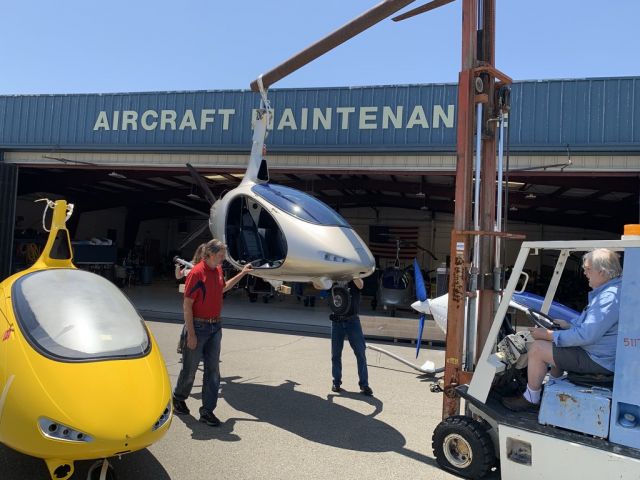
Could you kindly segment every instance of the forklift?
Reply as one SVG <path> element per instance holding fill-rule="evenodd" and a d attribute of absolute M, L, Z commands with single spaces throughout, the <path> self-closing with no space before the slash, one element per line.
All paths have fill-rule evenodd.
<path fill-rule="evenodd" d="M 640 365 L 640 326 L 634 317 L 640 306 L 640 235 L 624 235 L 622 240 L 523 242 L 469 385 L 457 385 L 451 392 L 465 400 L 465 414 L 447 416 L 433 432 L 432 447 L 438 464 L 443 468 L 465 478 L 479 479 L 498 468 L 503 479 L 530 479 L 553 478 L 566 471 L 569 477 L 635 479 L 640 478 L 640 391 L 634 380 Z M 601 378 L 569 373 L 567 379 L 544 388 L 539 412 L 512 412 L 499 403 L 506 387 L 517 375 L 515 365 L 522 350 L 514 351 L 513 342 L 499 337 L 519 282 L 526 288 L 527 278 L 523 270 L 528 258 L 552 251 L 557 259 L 541 310 L 525 309 L 532 323 L 543 328 L 553 329 L 552 319 L 547 315 L 569 255 L 574 252 L 585 252 L 597 248 L 605 248 L 619 252 L 624 256 L 615 374 L 612 378 Z M 633 225 L 625 228 L 640 231 L 640 226 Z"/>
<path fill-rule="evenodd" d="M 451 246 L 442 422 L 433 431 L 432 448 L 437 462 L 444 469 L 464 478 L 477 479 L 498 473 L 503 480 L 556 478 L 563 475 L 573 478 L 640 478 L 640 393 L 631 377 L 637 372 L 640 360 L 640 327 L 634 326 L 633 312 L 638 311 L 638 290 L 640 279 L 640 237 L 634 225 L 621 240 L 524 242 L 504 289 L 503 242 L 525 238 L 505 232 L 507 207 L 503 207 L 503 157 L 509 107 L 509 78 L 495 68 L 495 0 L 463 0 L 462 62 L 458 92 L 456 196 Z M 501 396 L 516 393 L 522 385 L 522 370 L 515 367 L 524 345 L 513 341 L 505 322 L 518 282 L 527 287 L 525 267 L 528 257 L 553 252 L 557 260 L 540 310 L 525 308 L 533 324 L 551 329 L 552 322 L 548 315 L 566 263 L 571 253 L 588 251 L 596 248 L 607 248 L 624 254 L 624 263 L 615 378 L 594 385 L 591 379 L 569 374 L 569 380 L 545 387 L 539 413 L 516 413 L 505 409 L 500 402 Z M 465 409 L 461 415 L 461 398 Z"/>

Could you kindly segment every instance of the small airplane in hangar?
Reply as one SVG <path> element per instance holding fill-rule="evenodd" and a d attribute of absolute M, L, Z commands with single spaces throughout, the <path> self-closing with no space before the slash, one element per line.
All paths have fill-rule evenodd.
<path fill-rule="evenodd" d="M 2 336 L 0 343 L 0 442 L 15 450 L 45 460 L 52 479 L 67 479 L 74 474 L 74 460 L 100 459 L 89 470 L 89 480 L 115 479 L 115 472 L 106 459 L 145 448 L 163 438 L 172 420 L 171 387 L 163 358 L 153 336 L 126 296 L 113 284 L 101 276 L 77 269 L 72 262 L 72 250 L 65 224 L 74 207 L 63 200 L 46 201 L 53 212 L 48 239 L 40 257 L 33 266 L 0 282 L 0 321 Z"/>
<path fill-rule="evenodd" d="M 327 205 L 310 195 L 288 187 L 269 183 L 269 175 L 265 151 L 265 139 L 272 110 L 264 94 L 254 127 L 253 141 L 248 167 L 241 183 L 217 200 L 205 181 L 191 165 L 187 164 L 190 172 L 210 203 L 209 227 L 213 236 L 227 244 L 227 260 L 238 269 L 248 262 L 253 265 L 252 275 L 266 280 L 277 289 L 281 288 L 284 282 L 310 282 L 319 290 L 331 290 L 330 305 L 334 313 L 343 314 L 350 309 L 350 297 L 343 285 L 354 278 L 363 278 L 373 273 L 375 266 L 374 258 L 366 245 L 345 219 Z M 183 206 L 177 202 L 171 202 L 178 207 Z"/>

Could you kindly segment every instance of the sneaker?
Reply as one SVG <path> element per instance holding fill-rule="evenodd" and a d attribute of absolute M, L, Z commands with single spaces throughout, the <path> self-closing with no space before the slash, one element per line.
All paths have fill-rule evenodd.
<path fill-rule="evenodd" d="M 331 388 L 331 391 L 337 393 L 341 392 L 342 390 L 340 386 L 335 384 L 333 384 Z"/>
<path fill-rule="evenodd" d="M 174 397 L 173 400 L 173 411 L 175 414 L 182 415 L 187 415 L 191 412 L 190 411 L 186 404 L 184 400 L 179 400 Z"/>
<path fill-rule="evenodd" d="M 200 409 L 200 416 L 199 421 L 206 424 L 210 426 L 216 427 L 220 425 L 222 423 L 221 422 L 213 413 L 203 409 Z"/>
<path fill-rule="evenodd" d="M 360 389 L 360 393 L 367 396 L 373 396 L 373 392 L 371 388 L 368 386 L 361 386 Z"/>
<path fill-rule="evenodd" d="M 501 402 L 503 406 L 510 410 L 517 412 L 537 412 L 541 405 L 530 402 L 521 395 L 517 395 L 519 396 L 504 397 Z"/>

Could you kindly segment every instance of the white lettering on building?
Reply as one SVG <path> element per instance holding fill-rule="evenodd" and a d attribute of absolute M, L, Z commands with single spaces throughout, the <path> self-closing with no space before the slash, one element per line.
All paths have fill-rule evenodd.
<path fill-rule="evenodd" d="M 292 109 L 286 108 L 281 116 L 280 121 L 278 124 L 277 130 L 282 130 L 286 128 L 290 128 L 292 130 L 297 130 L 297 127 Z"/>
<path fill-rule="evenodd" d="M 421 126 L 423 128 L 429 128 L 429 127 L 424 110 L 422 106 L 418 105 L 419 106 L 415 106 L 411 114 L 407 123 L 406 128 L 408 129 L 412 128 L 417 125 Z"/>
<path fill-rule="evenodd" d="M 141 117 L 141 121 L 143 129 L 147 131 L 155 130 L 157 126 L 157 121 L 158 115 L 156 111 L 152 110 L 146 110 Z M 154 119 L 150 124 L 148 120 L 150 116 Z M 96 130 L 95 126 L 93 130 Z"/>
<path fill-rule="evenodd" d="M 331 124 L 332 108 L 326 108 L 323 113 L 321 108 L 313 108 L 313 113 L 312 130 L 318 130 L 321 123 L 324 130 L 331 130 Z"/>
<path fill-rule="evenodd" d="M 359 122 L 359 129 L 376 129 L 377 127 L 376 119 L 377 107 L 363 107 L 360 109 Z"/>
<path fill-rule="evenodd" d="M 137 126 L 138 112 L 134 111 L 127 110 L 122 112 L 122 130 L 128 130 L 130 126 L 131 130 L 137 130 Z"/>
<path fill-rule="evenodd" d="M 134 110 L 127 110 L 123 111 L 115 110 L 111 112 L 103 111 L 99 112 L 93 127 L 93 131 L 124 131 L 131 130 L 136 131 L 140 127 L 145 131 L 153 131 L 157 129 L 174 131 L 179 130 L 206 130 L 215 123 L 216 116 L 221 118 L 222 130 L 228 130 L 230 126 L 230 117 L 235 114 L 235 109 L 217 109 L 204 109 L 196 111 L 187 108 L 183 113 L 175 110 L 157 110 L 149 109 L 140 114 Z"/>
<path fill-rule="evenodd" d="M 340 107 L 336 108 L 336 110 L 337 114 L 342 117 L 341 118 L 341 129 L 345 130 L 349 129 L 349 114 L 355 112 L 356 109 L 353 107 Z"/>
<path fill-rule="evenodd" d="M 179 130 L 184 130 L 187 128 L 191 128 L 189 129 L 193 130 L 197 129 L 195 118 L 192 110 L 188 109 L 189 110 L 186 110 L 179 127 Z"/>
<path fill-rule="evenodd" d="M 268 128 L 280 131 L 305 131 L 309 129 L 313 131 L 338 129 L 343 130 L 355 129 L 362 130 L 415 129 L 444 128 L 453 129 L 455 121 L 455 105 L 434 105 L 429 109 L 422 105 L 405 106 L 401 105 L 391 106 L 366 106 L 310 107 L 274 109 Z M 232 119 L 237 110 L 226 108 L 220 109 L 204 108 L 200 110 L 186 109 L 182 111 L 167 109 L 158 110 L 150 109 L 140 112 L 132 110 L 99 111 L 93 127 L 93 131 L 136 131 L 140 129 L 146 132 L 158 130 L 164 131 L 207 130 L 215 128 L 227 131 L 232 127 Z M 252 125 L 257 115 L 257 109 L 252 109 Z"/>
<path fill-rule="evenodd" d="M 433 128 L 439 128 L 440 124 L 440 120 L 442 120 L 446 128 L 453 128 L 454 124 L 454 114 L 455 110 L 454 105 L 448 105 L 448 110 L 445 116 L 444 109 L 439 105 L 434 105 L 433 112 L 433 117 L 432 122 Z"/>
<path fill-rule="evenodd" d="M 403 106 L 397 106 L 395 112 L 390 108 L 392 107 L 384 106 L 382 114 L 382 129 L 389 129 L 389 122 L 397 129 L 402 128 Z"/>

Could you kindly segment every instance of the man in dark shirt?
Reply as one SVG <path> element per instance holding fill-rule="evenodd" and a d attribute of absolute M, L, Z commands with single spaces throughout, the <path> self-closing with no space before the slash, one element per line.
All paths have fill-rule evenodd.
<path fill-rule="evenodd" d="M 363 280 L 360 278 L 355 278 L 346 286 L 350 290 L 352 306 L 351 311 L 346 315 L 341 315 L 331 314 L 330 318 L 332 322 L 331 336 L 332 372 L 333 380 L 332 391 L 337 393 L 341 391 L 342 375 L 342 361 L 341 359 L 345 336 L 347 337 L 357 360 L 358 375 L 359 379 L 360 392 L 365 395 L 369 396 L 373 395 L 373 390 L 369 387 L 368 378 L 368 372 L 365 352 L 366 346 L 364 337 L 359 317 L 360 290 L 363 286 Z"/>
<path fill-rule="evenodd" d="M 173 409 L 176 414 L 190 414 L 185 401 L 191 392 L 199 362 L 204 361 L 204 373 L 202 393 L 202 406 L 200 410 L 200 421 L 211 426 L 218 426 L 220 421 L 213 412 L 217 405 L 218 393 L 220 382 L 219 362 L 222 332 L 221 313 L 223 293 L 230 289 L 251 270 L 251 265 L 247 263 L 241 271 L 227 282 L 225 282 L 221 265 L 226 256 L 226 245 L 215 238 L 206 244 L 202 261 L 193 267 L 185 284 L 183 312 L 187 337 L 186 347 L 183 351 L 182 368 L 173 395 Z"/>

